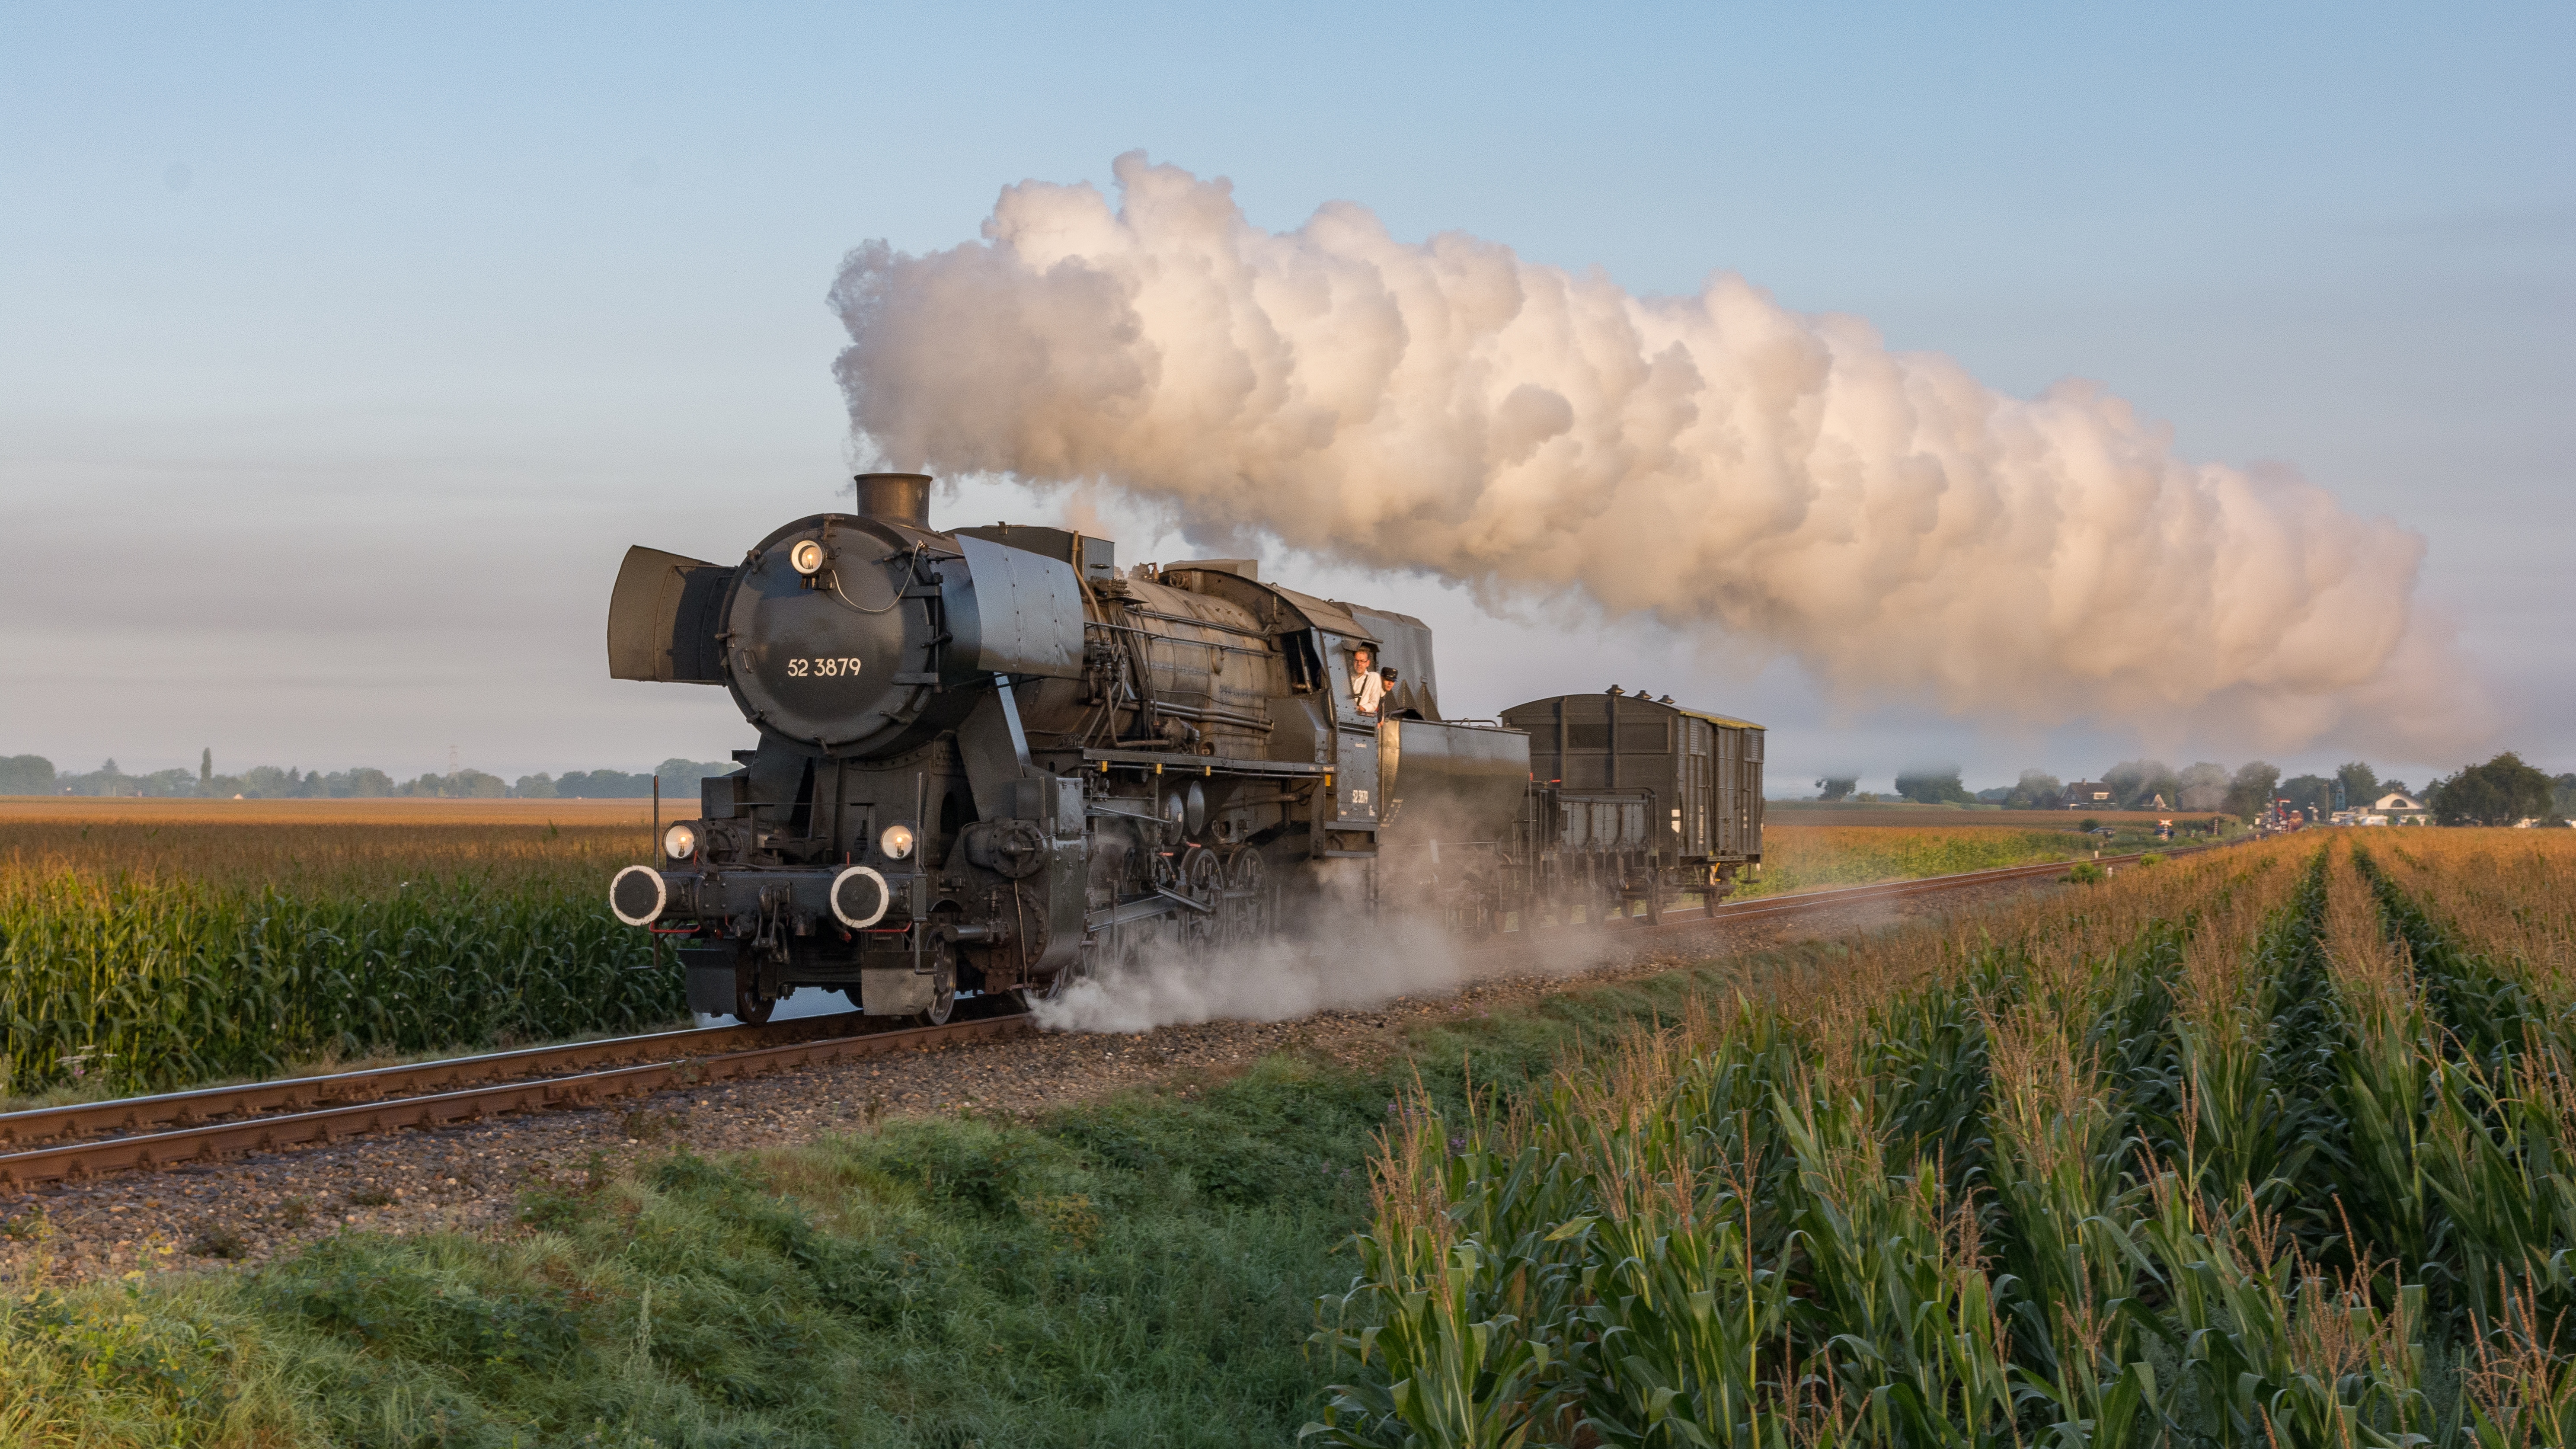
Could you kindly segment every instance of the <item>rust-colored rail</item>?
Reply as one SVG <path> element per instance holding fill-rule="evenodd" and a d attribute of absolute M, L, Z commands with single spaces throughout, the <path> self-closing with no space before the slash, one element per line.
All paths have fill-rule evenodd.
<path fill-rule="evenodd" d="M 377 1100 L 101 1139 L 63 1143 L 0 1155 L 0 1191 L 127 1169 L 150 1169 L 218 1160 L 228 1152 L 269 1150 L 406 1127 L 436 1127 L 508 1112 L 595 1105 L 613 1099 L 858 1057 L 1017 1034 L 1031 1029 L 1026 1013 L 1014 1012 L 926 1026 L 809 1039 L 708 1055 L 684 1055 L 628 1066 Z M 707 1033 L 664 1033 L 664 1039 L 753 1030 L 749 1028 L 716 1028 Z"/>

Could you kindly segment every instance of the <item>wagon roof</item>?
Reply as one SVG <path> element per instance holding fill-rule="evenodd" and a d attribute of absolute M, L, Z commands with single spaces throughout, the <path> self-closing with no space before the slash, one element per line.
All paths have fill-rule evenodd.
<path fill-rule="evenodd" d="M 1625 706 L 1641 705 L 1703 720 L 1722 727 L 1745 729 L 1766 730 L 1765 726 L 1739 718 L 1662 702 L 1643 694 L 1624 694 L 1619 697 Z M 1560 699 L 1596 699 L 1605 697 L 1597 695 L 1564 695 L 1543 698 L 1512 706 L 1500 712 L 1505 718 L 1553 704 Z"/>
<path fill-rule="evenodd" d="M 1767 730 L 1765 726 L 1747 720 L 1679 706 L 1667 706 L 1679 713 L 1727 727 Z"/>

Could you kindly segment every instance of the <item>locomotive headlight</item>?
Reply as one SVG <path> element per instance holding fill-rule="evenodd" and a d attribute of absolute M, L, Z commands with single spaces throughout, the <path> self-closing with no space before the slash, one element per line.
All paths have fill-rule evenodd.
<path fill-rule="evenodd" d="M 790 550 L 789 559 L 792 566 L 800 575 L 813 576 L 822 569 L 826 561 L 826 552 L 817 540 L 808 539 L 797 542 Z"/>
<path fill-rule="evenodd" d="M 666 856 L 673 861 L 690 859 L 697 847 L 697 835 L 693 826 L 684 822 L 671 825 L 663 836 L 663 845 Z"/>
<path fill-rule="evenodd" d="M 883 854 L 890 859 L 899 860 L 907 858 L 915 846 L 915 833 L 908 825 L 896 824 L 888 827 L 881 833 L 879 844 Z"/>

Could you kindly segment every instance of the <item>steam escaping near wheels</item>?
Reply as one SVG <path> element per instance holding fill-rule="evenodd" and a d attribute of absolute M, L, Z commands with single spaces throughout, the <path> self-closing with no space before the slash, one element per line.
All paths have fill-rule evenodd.
<path fill-rule="evenodd" d="M 1365 879 L 1357 869 L 1330 872 L 1315 912 L 1304 919 L 1300 938 L 1263 937 L 1211 953 L 1183 939 L 1152 938 L 1119 945 L 1058 991 L 1030 1000 L 1031 1013 L 1042 1030 L 1133 1034 L 1164 1026 L 1224 1020 L 1285 1021 L 1333 1009 L 1369 1009 L 1406 995 L 1447 994 L 1466 982 L 1470 969 L 1459 942 L 1437 915 L 1400 899 L 1382 898 L 1373 912 L 1365 902 Z M 1589 966 L 1612 942 L 1589 938 L 1549 943 L 1565 957 L 1566 970 Z"/>
<path fill-rule="evenodd" d="M 920 256 L 872 243 L 850 254 L 831 296 L 853 340 L 836 364 L 856 434 L 892 465 L 1112 490 L 1179 519 L 1194 539 L 1270 539 L 1316 557 L 1382 570 L 1425 570 L 1494 598 L 1582 593 L 1610 612 L 1795 655 L 1820 684 L 1850 704 L 1897 697 L 1992 720 L 2197 723 L 2290 745 L 2357 718 L 2430 739 L 2475 731 L 2485 705 L 2413 605 L 2423 540 L 2386 518 L 2362 517 L 2296 475 L 2181 459 L 2166 428 L 2094 383 L 2069 380 L 2029 399 L 1990 390 L 1945 356 L 1893 351 L 1859 318 L 1791 311 L 1742 278 L 1718 272 L 1694 296 L 1638 296 L 1456 232 L 1404 243 L 1359 205 L 1329 203 L 1294 231 L 1268 232 L 1245 219 L 1228 185 L 1129 153 L 1115 162 L 1116 193 L 1031 181 L 1004 189 L 980 241 Z"/>

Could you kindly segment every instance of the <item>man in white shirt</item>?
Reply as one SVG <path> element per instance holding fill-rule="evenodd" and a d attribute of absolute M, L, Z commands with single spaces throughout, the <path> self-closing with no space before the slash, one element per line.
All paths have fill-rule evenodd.
<path fill-rule="evenodd" d="M 1374 651 L 1368 645 L 1354 647 L 1351 654 L 1353 671 L 1351 685 L 1357 712 L 1365 718 L 1376 719 L 1388 686 L 1375 666 Z"/>

